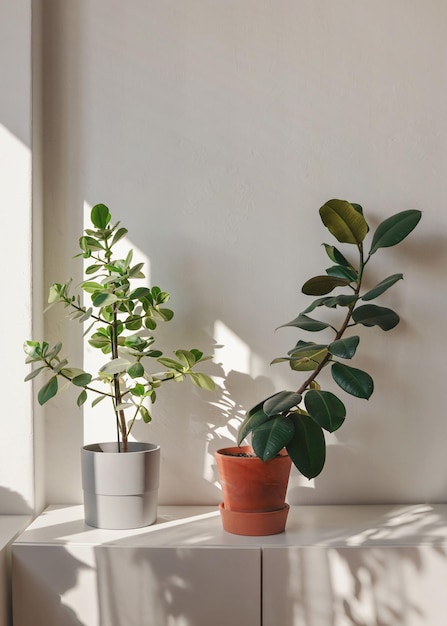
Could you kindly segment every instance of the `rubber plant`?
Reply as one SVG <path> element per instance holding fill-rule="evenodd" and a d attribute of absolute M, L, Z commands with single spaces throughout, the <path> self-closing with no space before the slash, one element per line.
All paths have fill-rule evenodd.
<path fill-rule="evenodd" d="M 378 225 L 372 237 L 369 251 L 365 253 L 365 240 L 370 229 L 360 205 L 342 200 L 333 199 L 324 204 L 319 211 L 323 224 L 339 243 L 352 245 L 356 258 L 354 262 L 333 245 L 323 244 L 328 257 L 333 264 L 324 274 L 310 278 L 302 287 L 303 294 L 317 298 L 293 320 L 279 327 L 291 327 L 310 332 L 331 331 L 331 341 L 318 343 L 302 339 L 283 357 L 273 359 L 272 364 L 287 362 L 292 370 L 303 374 L 304 380 L 296 391 L 280 391 L 258 403 L 248 411 L 238 433 L 238 446 L 250 433 L 255 454 L 265 462 L 274 457 L 285 447 L 297 469 L 310 480 L 318 475 L 325 465 L 325 442 L 324 431 L 334 432 L 343 424 L 346 414 L 345 406 L 340 398 L 330 391 L 323 390 L 319 380 L 320 376 L 329 366 L 334 381 L 342 391 L 359 398 L 368 399 L 375 389 L 372 377 L 366 372 L 347 364 L 355 356 L 361 338 L 352 332 L 356 326 L 375 327 L 388 332 L 401 321 L 395 311 L 372 302 L 404 277 L 400 272 L 386 277 L 371 289 L 363 290 L 367 270 L 375 254 L 381 249 L 396 245 L 406 238 L 417 225 L 421 217 L 420 210 L 407 210 L 393 215 Z M 329 311 L 338 318 L 334 323 L 316 320 L 314 311 Z"/>
<path fill-rule="evenodd" d="M 89 324 L 85 333 L 91 346 L 109 356 L 96 375 L 70 365 L 66 359 L 61 357 L 62 342 L 50 347 L 49 343 L 28 340 L 24 344 L 27 362 L 36 366 L 24 380 L 30 380 L 40 375 L 47 375 L 47 380 L 38 392 L 38 402 L 43 406 L 69 383 L 81 389 L 76 402 L 80 407 L 93 395 L 92 407 L 106 399 L 111 401 L 117 429 L 117 444 L 119 451 L 127 452 L 129 435 L 138 416 L 147 423 L 151 421 L 151 413 L 147 405 L 155 403 L 158 387 L 169 381 L 179 382 L 188 377 L 199 388 L 214 390 L 214 381 L 207 375 L 192 370 L 197 364 L 210 358 L 197 349 L 175 351 L 175 358 L 167 357 L 155 346 L 154 332 L 159 322 L 168 322 L 173 318 L 174 312 L 165 306 L 171 296 L 158 287 L 134 286 L 134 281 L 144 278 L 143 263 L 132 264 L 133 250 L 129 250 L 124 258 L 115 258 L 116 244 L 129 232 L 117 222 L 112 226 L 110 210 L 103 204 L 97 204 L 92 208 L 90 216 L 92 227 L 87 229 L 79 241 L 81 251 L 77 256 L 87 260 L 85 270 L 86 279 L 80 284 L 80 293 L 72 294 L 71 279 L 65 284 L 53 283 L 49 291 L 49 308 L 59 303 L 67 310 L 69 319 Z M 90 305 L 83 304 L 82 291 L 90 301 Z M 157 363 L 157 369 L 154 373 L 149 365 Z"/>

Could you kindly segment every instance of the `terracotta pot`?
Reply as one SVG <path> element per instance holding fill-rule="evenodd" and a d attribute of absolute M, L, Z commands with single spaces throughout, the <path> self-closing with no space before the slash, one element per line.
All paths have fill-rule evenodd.
<path fill-rule="evenodd" d="M 253 535 L 275 534 L 284 530 L 288 509 L 285 500 L 291 465 L 291 461 L 285 450 L 276 457 L 264 463 L 255 456 L 237 456 L 245 454 L 254 454 L 250 446 L 235 447 L 219 449 L 215 454 L 223 495 L 223 502 L 220 509 L 224 529 L 236 534 Z M 254 527 L 249 528 L 252 522 Z"/>

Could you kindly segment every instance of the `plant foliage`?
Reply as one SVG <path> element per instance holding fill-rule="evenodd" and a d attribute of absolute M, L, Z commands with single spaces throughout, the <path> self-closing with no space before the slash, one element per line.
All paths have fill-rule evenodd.
<path fill-rule="evenodd" d="M 323 244 L 327 255 L 333 264 L 324 275 L 315 276 L 304 283 L 302 293 L 317 298 L 295 318 L 280 327 L 292 327 L 309 332 L 331 331 L 334 335 L 330 343 L 315 343 L 301 338 L 287 355 L 274 359 L 272 363 L 287 362 L 292 370 L 305 373 L 306 378 L 297 391 L 282 391 L 264 400 L 248 411 L 239 431 L 238 445 L 251 433 L 255 454 L 265 462 L 285 447 L 298 470 L 310 480 L 322 471 L 325 461 L 325 444 L 324 431 L 333 432 L 343 424 L 347 412 L 343 403 L 333 392 L 322 390 L 317 378 L 329 364 L 333 380 L 345 392 L 359 398 L 368 399 L 374 391 L 373 379 L 368 373 L 344 363 L 354 357 L 360 341 L 359 335 L 351 334 L 354 326 L 377 327 L 384 331 L 392 330 L 399 322 L 399 315 L 391 309 L 370 303 L 404 277 L 400 273 L 389 275 L 367 291 L 363 290 L 366 269 L 372 257 L 379 249 L 396 245 L 405 239 L 417 225 L 422 213 L 417 210 L 408 210 L 395 214 L 384 221 L 375 229 L 368 254 L 364 249 L 365 240 L 370 230 L 360 205 L 335 199 L 323 204 L 319 212 L 324 225 L 339 243 L 353 245 L 357 260 L 352 262 L 334 245 Z M 338 319 L 334 324 L 315 319 L 313 312 L 318 309 L 331 310 Z M 347 293 L 327 295 L 340 288 L 346 289 Z"/>
<path fill-rule="evenodd" d="M 109 209 L 103 204 L 93 206 L 90 216 L 93 228 L 86 229 L 79 241 L 81 252 L 77 256 L 87 260 L 85 271 L 86 279 L 79 285 L 90 303 L 86 305 L 80 293 L 72 294 L 70 279 L 66 284 L 54 283 L 50 288 L 48 301 L 51 306 L 60 304 L 66 309 L 69 319 L 88 324 L 89 344 L 103 353 L 106 360 L 95 375 L 71 366 L 61 355 L 62 343 L 51 347 L 47 342 L 25 341 L 26 362 L 36 366 L 24 380 L 29 380 L 44 374 L 46 381 L 38 392 L 38 402 L 43 405 L 56 395 L 68 381 L 81 389 L 76 402 L 81 407 L 91 395 L 95 396 L 92 407 L 107 397 L 112 403 L 117 426 L 118 449 L 126 451 L 129 434 L 136 419 L 140 416 L 146 424 L 151 421 L 151 413 L 147 405 L 155 403 L 158 388 L 167 381 L 179 382 L 186 378 L 201 389 L 214 390 L 214 381 L 207 375 L 192 370 L 197 364 L 210 358 L 197 349 L 175 351 L 173 357 L 165 357 L 155 345 L 154 331 L 160 322 L 169 322 L 175 313 L 165 306 L 171 296 L 157 287 L 135 287 L 133 282 L 144 278 L 142 263 L 133 264 L 133 251 L 129 250 L 124 259 L 114 258 L 115 246 L 128 232 L 118 223 L 112 225 Z M 157 369 L 154 373 L 148 365 L 157 363 Z"/>

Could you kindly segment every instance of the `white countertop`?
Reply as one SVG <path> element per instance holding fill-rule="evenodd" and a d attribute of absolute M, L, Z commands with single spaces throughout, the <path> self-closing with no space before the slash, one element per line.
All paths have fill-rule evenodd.
<path fill-rule="evenodd" d="M 173 546 L 218 547 L 281 547 L 292 546 L 303 547 L 316 546 L 341 547 L 447 545 L 447 504 L 413 504 L 409 505 L 343 505 L 291 506 L 285 533 L 265 537 L 248 537 L 233 535 L 223 530 L 217 506 L 160 506 L 157 521 L 154 525 L 139 529 L 127 530 L 111 530 L 97 529 L 86 525 L 83 518 L 83 505 L 54 505 L 49 507 L 16 539 L 15 544 L 24 545 L 102 545 L 138 547 L 169 547 Z"/>

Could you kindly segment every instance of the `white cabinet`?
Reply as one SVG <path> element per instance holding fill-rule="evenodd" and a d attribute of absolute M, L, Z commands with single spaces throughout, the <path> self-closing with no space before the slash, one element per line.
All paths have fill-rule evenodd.
<path fill-rule="evenodd" d="M 31 520 L 30 516 L 18 515 L 0 515 L 0 626 L 9 626 L 11 623 L 10 583 L 10 546 L 16 535 L 20 533 L 23 529 Z"/>
<path fill-rule="evenodd" d="M 223 532 L 216 507 L 160 507 L 157 525 L 133 531 L 107 531 L 90 528 L 84 524 L 82 507 L 50 507 L 13 544 L 14 626 L 229 626 L 405 626 L 439 626 L 447 621 L 447 505 L 384 506 L 311 506 L 291 508 L 286 532 L 272 537 L 240 537 Z"/>
<path fill-rule="evenodd" d="M 84 524 L 82 506 L 49 509 L 18 539 L 13 548 L 14 626 L 227 626 L 229 612 L 232 624 L 243 626 L 259 624 L 261 619 L 261 550 L 256 546 L 239 547 L 226 543 L 216 507 L 160 507 L 157 525 L 133 531 L 109 531 L 90 528 Z"/>

